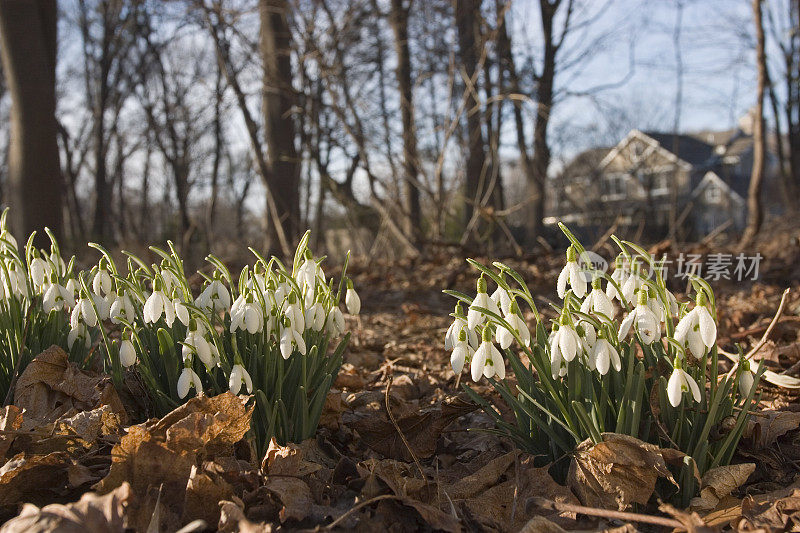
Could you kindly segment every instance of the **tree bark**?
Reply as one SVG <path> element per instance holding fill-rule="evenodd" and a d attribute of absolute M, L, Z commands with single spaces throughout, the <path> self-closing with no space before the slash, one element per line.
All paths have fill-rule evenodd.
<path fill-rule="evenodd" d="M 11 220 L 13 231 L 25 239 L 33 230 L 38 232 L 37 245 L 44 246 L 48 239 L 41 229 L 48 227 L 59 237 L 63 236 L 62 215 L 63 181 L 60 168 L 57 140 L 58 130 L 55 115 L 56 98 L 55 91 L 57 16 L 56 0 L 1 0 L 0 5 L 0 56 L 12 102 L 10 119 L 9 174 L 9 205 L 13 206 Z"/>
<path fill-rule="evenodd" d="M 751 244 L 761 228 L 763 217 L 761 193 L 765 168 L 765 138 L 763 114 L 764 97 L 766 82 L 766 62 L 764 29 L 763 25 L 761 0 L 752 0 L 752 5 L 757 42 L 756 51 L 758 81 L 757 86 L 757 95 L 755 111 L 753 136 L 754 140 L 753 165 L 748 194 L 748 221 L 740 245 L 745 246 Z"/>
<path fill-rule="evenodd" d="M 787 98 L 785 108 L 785 114 L 787 121 L 787 129 L 789 160 L 791 175 L 795 190 L 800 189 L 800 29 L 800 0 L 789 0 L 789 16 L 791 23 L 795 30 L 789 38 L 789 45 L 785 57 Z"/>
<path fill-rule="evenodd" d="M 477 91 L 478 63 L 475 44 L 479 42 L 479 33 L 477 29 L 477 14 L 480 4 L 475 0 L 455 0 L 455 11 L 456 25 L 461 63 L 466 71 L 467 85 L 465 89 L 467 93 L 466 103 L 468 146 L 468 154 L 465 175 L 464 195 L 466 199 L 465 214 L 465 226 L 470 222 L 475 212 L 480 210 L 481 199 L 485 196 L 482 184 L 486 182 L 485 170 L 486 164 L 486 158 L 481 119 L 480 104 Z"/>
<path fill-rule="evenodd" d="M 553 21 L 560 1 L 552 3 L 548 0 L 540 0 L 540 7 L 544 45 L 542 70 L 537 80 L 536 92 L 537 102 L 534 127 L 532 169 L 532 178 L 527 185 L 528 197 L 530 204 L 527 214 L 527 243 L 532 246 L 541 235 L 543 227 L 547 172 L 551 161 L 551 154 L 548 141 L 548 128 L 553 100 L 553 91 L 557 48 L 554 41 L 553 28 Z"/>
<path fill-rule="evenodd" d="M 290 54 L 291 36 L 288 20 L 290 7 L 287 0 L 259 0 L 260 26 L 260 50 L 264 66 L 262 93 L 265 133 L 269 171 L 266 177 L 268 188 L 274 196 L 276 213 L 287 239 L 292 242 L 298 239 L 300 231 L 300 203 L 299 199 L 300 177 L 300 165 L 295 146 L 295 126 L 292 114 L 295 101 Z M 270 246 L 276 247 L 279 239 L 274 227 L 270 224 Z"/>
<path fill-rule="evenodd" d="M 400 96 L 402 125 L 403 129 L 403 161 L 404 175 L 403 179 L 406 199 L 406 209 L 407 217 L 405 231 L 414 242 L 418 243 L 421 237 L 421 218 L 418 157 L 414 113 L 413 88 L 411 78 L 411 67 L 408 40 L 408 19 L 412 0 L 406 6 L 402 0 L 391 0 L 391 24 L 394 34 L 397 59 L 396 74 Z"/>

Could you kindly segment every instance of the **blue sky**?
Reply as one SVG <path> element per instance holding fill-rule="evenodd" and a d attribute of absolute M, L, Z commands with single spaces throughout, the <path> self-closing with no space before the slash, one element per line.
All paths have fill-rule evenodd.
<path fill-rule="evenodd" d="M 556 146 L 562 145 L 561 156 L 567 156 L 579 149 L 598 144 L 606 144 L 629 128 L 672 130 L 675 118 L 678 71 L 674 35 L 678 20 L 678 0 L 583 0 L 583 17 L 596 17 L 593 24 L 566 41 L 563 49 L 568 57 L 576 57 L 590 49 L 578 66 L 557 75 L 556 88 L 577 93 L 605 84 L 620 85 L 586 96 L 567 96 L 555 107 L 552 132 Z M 680 25 L 679 46 L 683 72 L 683 93 L 679 124 L 680 131 L 730 128 L 755 102 L 755 79 L 751 3 L 746 0 L 683 0 Z M 541 47 L 538 1 L 519 0 L 513 5 L 510 17 L 517 55 L 536 54 Z M 784 0 L 770 0 L 767 4 L 782 11 Z"/>

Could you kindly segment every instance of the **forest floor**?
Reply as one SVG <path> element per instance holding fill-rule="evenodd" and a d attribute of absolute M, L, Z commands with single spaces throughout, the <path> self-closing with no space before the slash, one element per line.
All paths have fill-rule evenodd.
<path fill-rule="evenodd" d="M 599 531 L 670 530 L 679 523 L 684 530 L 792 531 L 800 527 L 800 393 L 762 383 L 761 412 L 747 430 L 733 462 L 756 464 L 748 478 L 712 487 L 710 507 L 679 510 L 659 507 L 655 497 L 632 510 L 646 517 L 614 516 L 568 506 L 581 504 L 569 488 L 554 482 L 547 469 L 535 467 L 531 456 L 516 451 L 508 439 L 476 429 L 493 427 L 491 420 L 459 392 L 443 343 L 454 301 L 441 292 L 445 287 L 473 293 L 475 274 L 462 258 L 442 253 L 421 261 L 354 263 L 350 272 L 363 300 L 362 314 L 347 325 L 354 331 L 342 369 L 326 404 L 317 437 L 296 445 L 274 446 L 265 457 L 257 457 L 239 440 L 250 421 L 247 409 L 232 395 L 192 401 L 158 421 L 130 427 L 130 391 L 114 392 L 107 378 L 78 372 L 53 353 L 16 385 L 27 389 L 21 400 L 5 408 L 0 419 L 0 452 L 8 461 L 0 470 L 0 504 L 9 520 L 0 531 L 57 530 L 120 531 L 124 525 L 143 531 L 282 531 L 338 529 L 364 531 Z M 757 281 L 712 281 L 718 299 L 720 346 L 730 351 L 737 342 L 746 350 L 762 338 L 778 307 L 784 289 L 791 288 L 784 311 L 758 355 L 774 372 L 800 376 L 800 231 L 793 227 L 773 228 L 756 249 L 763 256 Z M 555 297 L 555 278 L 564 261 L 560 252 L 526 261 L 506 261 L 526 278 L 541 310 Z M 684 251 L 711 253 L 710 246 L 698 244 Z M 671 527 L 639 521 L 658 516 Z M 558 510 L 544 505 L 540 498 L 559 504 Z M 478 392 L 490 394 L 488 386 L 476 385 Z"/>

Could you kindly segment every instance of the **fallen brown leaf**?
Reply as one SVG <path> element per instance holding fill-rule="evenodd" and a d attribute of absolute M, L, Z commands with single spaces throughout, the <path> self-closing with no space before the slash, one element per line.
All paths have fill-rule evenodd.
<path fill-rule="evenodd" d="M 568 474 L 568 485 L 577 496 L 583 505 L 591 507 L 612 508 L 624 510 L 633 503 L 646 504 L 655 489 L 655 484 L 658 477 L 663 477 L 675 484 L 673 477 L 667 468 L 660 448 L 629 436 L 611 433 L 602 433 L 602 442 L 594 445 L 587 439 L 576 448 Z"/>
<path fill-rule="evenodd" d="M 743 484 L 756 468 L 754 463 L 728 465 L 714 468 L 706 472 L 702 477 L 699 496 L 692 499 L 691 506 L 692 510 L 708 511 L 715 508 L 721 500 Z"/>
<path fill-rule="evenodd" d="M 397 425 L 419 458 L 426 458 L 432 456 L 436 449 L 436 444 L 441 433 L 449 424 L 459 417 L 475 410 L 478 406 L 459 395 L 444 402 L 440 406 L 407 415 L 397 419 Z M 413 458 L 393 424 L 381 415 L 354 421 L 353 427 L 369 447 L 386 457 L 411 461 Z"/>
<path fill-rule="evenodd" d="M 117 413 L 123 422 L 127 421 L 127 415 L 120 399 L 111 382 L 111 378 L 106 375 L 97 375 L 80 370 L 75 364 L 68 361 L 68 356 L 64 350 L 57 346 L 52 346 L 31 361 L 18 379 L 14 393 L 14 404 L 23 410 L 26 417 L 43 421 L 53 422 L 65 415 L 70 416 L 78 412 L 90 410 L 106 405 L 110 406 L 112 412 Z"/>
<path fill-rule="evenodd" d="M 51 504 L 41 508 L 31 504 L 24 504 L 20 515 L 6 522 L 0 529 L 0 533 L 32 533 L 56 532 L 63 533 L 122 533 L 125 529 L 125 509 L 131 495 L 131 490 L 129 484 L 124 484 L 111 492 L 102 496 L 92 493 L 84 494 L 78 502 L 67 504 Z"/>
<path fill-rule="evenodd" d="M 742 437 L 750 439 L 755 448 L 765 448 L 770 446 L 780 437 L 791 431 L 800 428 L 800 412 L 766 410 L 757 413 L 750 417 Z"/>

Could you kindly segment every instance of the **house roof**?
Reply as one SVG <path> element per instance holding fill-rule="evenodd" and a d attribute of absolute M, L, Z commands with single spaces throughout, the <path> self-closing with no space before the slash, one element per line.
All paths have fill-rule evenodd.
<path fill-rule="evenodd" d="M 590 175 L 598 170 L 601 162 L 605 157 L 614 147 L 599 147 L 597 148 L 591 148 L 579 153 L 566 165 L 562 172 L 562 175 L 572 177 Z"/>
<path fill-rule="evenodd" d="M 714 154 L 714 146 L 689 135 L 678 134 L 677 136 L 670 133 L 666 133 L 650 131 L 644 131 L 643 133 L 657 142 L 664 149 L 693 166 L 699 166 L 708 162 Z"/>

